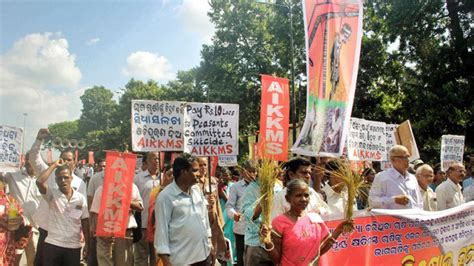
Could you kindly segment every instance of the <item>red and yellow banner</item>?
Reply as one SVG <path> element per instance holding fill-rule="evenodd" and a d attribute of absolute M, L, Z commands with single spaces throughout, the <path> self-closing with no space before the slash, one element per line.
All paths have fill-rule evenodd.
<path fill-rule="evenodd" d="M 474 233 L 473 229 L 474 213 L 474 201 L 451 209 L 437 212 L 429 212 L 421 210 L 374 210 L 370 212 L 361 211 L 355 214 L 354 220 L 355 230 L 349 235 L 341 235 L 328 253 L 324 255 L 328 265 L 379 265 L 390 266 L 409 265 L 413 266 L 474 265 Z M 326 221 L 326 225 L 332 230 L 339 224 L 341 220 Z"/>
<path fill-rule="evenodd" d="M 265 157 L 280 161 L 286 161 L 288 158 L 288 142 L 289 120 L 289 113 L 290 109 L 289 104 L 290 100 L 288 79 L 274 77 L 267 75 L 261 75 L 262 88 L 261 103 L 260 128 L 259 142 L 262 146 L 261 154 Z"/>
<path fill-rule="evenodd" d="M 360 49 L 362 34 L 362 2 L 357 0 L 303 0 L 307 54 L 307 70 L 308 82 L 306 115 L 305 122 L 299 136 L 291 149 L 295 153 L 310 156 L 341 156 L 348 128 L 354 97 L 358 70 Z"/>
<path fill-rule="evenodd" d="M 131 153 L 107 152 L 106 155 L 106 167 L 104 177 L 104 182 L 98 218 L 98 222 L 96 232 L 97 236 L 124 238 L 127 227 L 131 200 L 132 189 L 134 178 L 134 173 L 137 156 Z"/>

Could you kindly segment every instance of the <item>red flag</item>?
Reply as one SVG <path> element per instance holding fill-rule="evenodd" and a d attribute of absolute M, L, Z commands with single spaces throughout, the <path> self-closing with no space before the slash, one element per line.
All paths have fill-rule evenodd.
<path fill-rule="evenodd" d="M 164 151 L 163 151 L 159 153 L 160 161 L 160 169 L 164 169 L 165 153 Z"/>
<path fill-rule="evenodd" d="M 175 159 L 175 155 L 176 156 L 175 152 L 171 152 L 171 163 L 172 165 Z"/>
<path fill-rule="evenodd" d="M 215 176 L 218 163 L 218 156 L 211 156 L 210 159 L 211 172 L 211 176 Z"/>
<path fill-rule="evenodd" d="M 135 167 L 137 156 L 131 153 L 107 152 L 106 155 L 106 167 L 104 177 L 104 183 L 102 192 L 96 232 L 97 236 L 112 237 L 117 237 L 124 238 L 128 222 L 128 217 L 130 206 Z"/>
<path fill-rule="evenodd" d="M 75 161 L 77 164 L 78 160 L 78 156 L 79 154 L 78 149 L 75 149 Z"/>
<path fill-rule="evenodd" d="M 92 164 L 91 165 L 95 163 L 94 160 L 94 151 L 89 151 L 88 154 L 88 164 Z"/>
<path fill-rule="evenodd" d="M 48 149 L 47 152 L 47 163 L 49 164 L 53 163 L 53 154 L 51 149 Z"/>
<path fill-rule="evenodd" d="M 260 120 L 260 130 L 259 141 L 263 146 L 261 152 L 262 156 L 280 161 L 286 161 L 288 158 L 288 142 L 289 120 L 289 100 L 290 102 L 288 79 L 281 78 L 265 75 L 261 75 L 262 81 L 261 111 Z"/>

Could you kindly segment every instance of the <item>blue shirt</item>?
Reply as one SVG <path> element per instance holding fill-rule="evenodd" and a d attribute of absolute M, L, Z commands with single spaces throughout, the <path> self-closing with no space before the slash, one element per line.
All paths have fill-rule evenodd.
<path fill-rule="evenodd" d="M 258 180 L 257 180 L 250 183 L 245 190 L 243 196 L 242 211 L 245 219 L 246 227 L 244 239 L 245 245 L 252 246 L 264 246 L 260 241 L 259 233 L 262 220 L 261 215 L 254 220 L 252 220 L 253 213 L 255 208 L 257 204 L 257 201 L 260 197 L 260 189 Z M 274 190 L 275 193 L 282 189 L 277 185 L 275 185 Z"/>

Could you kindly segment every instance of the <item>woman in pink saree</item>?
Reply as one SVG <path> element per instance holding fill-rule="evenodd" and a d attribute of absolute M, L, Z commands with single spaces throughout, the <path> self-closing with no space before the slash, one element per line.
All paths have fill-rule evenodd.
<path fill-rule="evenodd" d="M 284 266 L 303 265 L 327 265 L 323 256 L 331 247 L 342 232 L 344 225 L 353 225 L 353 221 L 343 221 L 335 229 L 333 234 L 330 233 L 324 222 L 317 213 L 306 213 L 305 210 L 309 202 L 309 189 L 307 184 L 303 180 L 296 179 L 288 183 L 286 199 L 290 203 L 291 209 L 285 213 L 274 218 L 272 222 L 272 229 L 262 225 L 261 235 L 264 236 L 271 234 L 271 238 L 265 242 L 265 248 L 274 263 Z"/>

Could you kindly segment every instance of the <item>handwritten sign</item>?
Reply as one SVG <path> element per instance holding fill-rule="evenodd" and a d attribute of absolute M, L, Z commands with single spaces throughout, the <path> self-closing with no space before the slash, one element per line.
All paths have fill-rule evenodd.
<path fill-rule="evenodd" d="M 15 127 L 5 126 L 0 126 L 0 171 L 6 172 L 10 172 L 17 171 L 20 167 L 21 157 L 22 143 L 23 133 L 23 129 Z"/>
<path fill-rule="evenodd" d="M 452 163 L 457 162 L 463 162 L 464 145 L 465 137 L 456 135 L 443 135 L 441 141 L 441 165 L 443 171 L 447 170 Z"/>
<path fill-rule="evenodd" d="M 134 100 L 132 100 L 131 108 L 132 116 L 131 120 L 132 142 L 132 149 L 137 152 L 158 151 L 183 151 L 183 138 L 182 134 L 183 122 L 183 115 L 185 107 L 185 103 L 173 101 Z"/>
<path fill-rule="evenodd" d="M 184 152 L 199 156 L 238 155 L 238 136 L 239 114 L 239 105 L 233 104 L 207 103 L 187 103 L 184 115 Z"/>
<path fill-rule="evenodd" d="M 371 161 L 379 161 L 386 160 L 386 128 L 386 124 L 382 122 L 372 121 L 355 118 L 351 118 L 348 139 L 348 156 L 350 160 Z"/>
<path fill-rule="evenodd" d="M 222 167 L 226 167 L 235 166 L 238 164 L 237 161 L 237 156 L 219 156 L 218 159 L 218 165 Z"/>
<path fill-rule="evenodd" d="M 395 145 L 397 144 L 396 139 L 396 130 L 398 126 L 397 124 L 386 124 L 386 151 L 388 155 L 389 153 L 390 149 Z M 392 167 L 391 161 L 390 163 L 388 156 L 385 160 L 381 162 L 381 169 L 385 170 L 386 169 L 387 169 Z"/>

